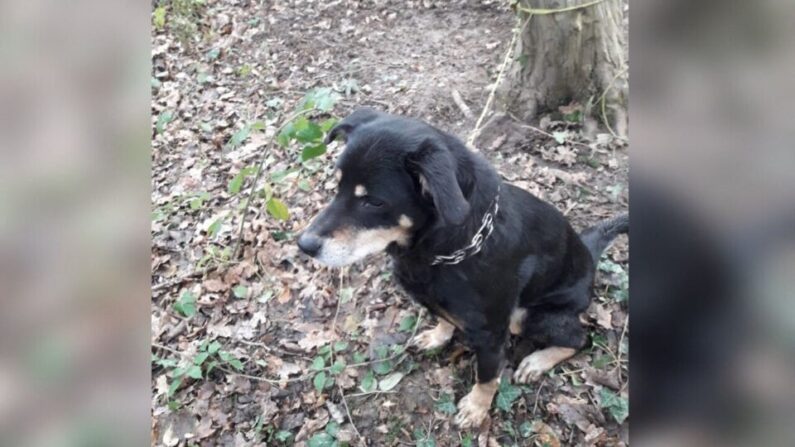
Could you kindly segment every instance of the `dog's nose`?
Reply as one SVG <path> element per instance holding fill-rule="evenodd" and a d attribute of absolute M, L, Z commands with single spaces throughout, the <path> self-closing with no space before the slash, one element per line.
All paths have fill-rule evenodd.
<path fill-rule="evenodd" d="M 306 233 L 302 233 L 298 240 L 298 245 L 301 250 L 308 255 L 313 256 L 313 257 L 317 255 L 322 245 L 322 240 L 317 236 L 313 234 L 304 232 Z"/>

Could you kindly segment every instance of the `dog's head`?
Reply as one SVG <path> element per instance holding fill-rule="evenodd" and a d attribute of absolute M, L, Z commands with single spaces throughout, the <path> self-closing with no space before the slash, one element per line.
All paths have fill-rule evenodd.
<path fill-rule="evenodd" d="M 372 253 L 383 251 L 393 244 L 408 248 L 417 231 L 436 221 L 450 226 L 461 224 L 469 213 L 469 204 L 465 199 L 456 174 L 459 167 L 455 155 L 446 144 L 446 136 L 432 127 L 418 121 L 397 117 L 369 109 L 358 109 L 328 132 L 327 143 L 342 135 L 347 145 L 337 163 L 338 191 L 332 201 L 313 221 L 299 238 L 298 244 L 302 251 L 328 266 L 344 266 L 357 261 Z"/>

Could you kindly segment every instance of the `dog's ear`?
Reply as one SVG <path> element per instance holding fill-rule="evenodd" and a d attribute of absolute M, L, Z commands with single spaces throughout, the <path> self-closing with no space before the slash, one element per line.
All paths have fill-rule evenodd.
<path fill-rule="evenodd" d="M 344 119 L 330 130 L 326 138 L 326 144 L 328 144 L 335 140 L 338 135 L 342 135 L 344 141 L 347 141 L 349 135 L 358 127 L 379 117 L 382 113 L 370 108 L 359 108 Z"/>
<path fill-rule="evenodd" d="M 433 200 L 434 205 L 442 219 L 447 223 L 457 225 L 463 223 L 470 211 L 470 206 L 464 197 L 456 176 L 457 165 L 453 153 L 437 139 L 429 138 L 422 142 L 417 151 L 410 153 L 407 158 L 407 163 L 409 170 L 417 174 L 422 187 L 428 190 Z"/>

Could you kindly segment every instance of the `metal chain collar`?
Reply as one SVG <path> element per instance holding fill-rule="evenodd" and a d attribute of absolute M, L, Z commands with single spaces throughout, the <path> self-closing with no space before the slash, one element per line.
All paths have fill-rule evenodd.
<path fill-rule="evenodd" d="M 438 265 L 442 264 L 449 265 L 454 265 L 459 263 L 469 257 L 473 256 L 481 251 L 483 243 L 492 233 L 494 229 L 494 219 L 496 218 L 499 208 L 498 204 L 499 200 L 500 187 L 498 186 L 496 195 L 494 199 L 493 211 L 489 211 L 483 216 L 481 225 L 479 229 L 473 237 L 469 245 L 454 252 L 448 255 L 436 255 L 430 265 Z"/>

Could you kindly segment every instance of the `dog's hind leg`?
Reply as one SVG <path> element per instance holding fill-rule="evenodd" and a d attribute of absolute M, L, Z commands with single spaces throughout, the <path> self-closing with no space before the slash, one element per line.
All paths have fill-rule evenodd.
<path fill-rule="evenodd" d="M 547 312 L 534 312 L 531 308 L 529 318 L 526 320 L 523 335 L 543 348 L 529 354 L 521 361 L 514 374 L 514 381 L 521 383 L 528 383 L 534 381 L 561 362 L 571 357 L 585 344 L 586 332 L 579 320 L 577 312 L 566 310 Z"/>

